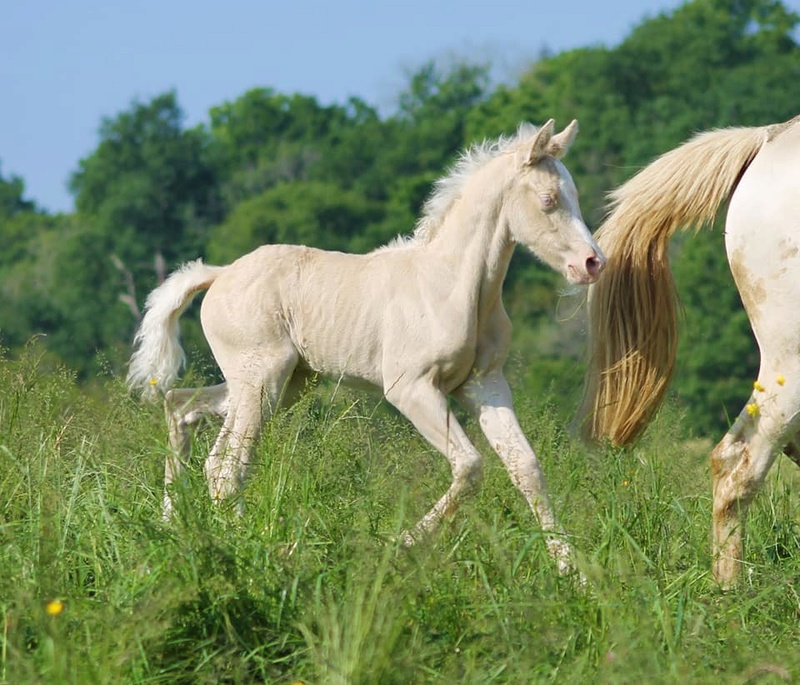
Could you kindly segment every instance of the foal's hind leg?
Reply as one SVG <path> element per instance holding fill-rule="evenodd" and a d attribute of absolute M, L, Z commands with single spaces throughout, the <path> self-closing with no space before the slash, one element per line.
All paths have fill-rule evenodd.
<path fill-rule="evenodd" d="M 235 380 L 229 380 L 229 408 L 221 431 L 204 467 L 212 500 L 218 502 L 231 496 L 239 490 L 245 479 L 253 449 L 258 439 L 263 423 L 270 418 L 280 405 L 283 392 L 297 365 L 298 356 L 295 350 L 287 347 L 279 353 L 275 352 L 255 368 L 251 365 L 236 374 Z"/>
<path fill-rule="evenodd" d="M 213 386 L 200 388 L 190 388 L 172 389 L 165 394 L 165 408 L 169 434 L 170 445 L 175 452 L 182 457 L 188 457 L 190 444 L 190 429 L 203 419 L 212 416 L 224 417 L 227 410 L 227 401 L 228 397 L 227 382 Z"/>
<path fill-rule="evenodd" d="M 471 443 L 456 419 L 450 412 L 445 395 L 426 377 L 412 381 L 395 382 L 386 393 L 386 398 L 411 421 L 426 440 L 447 457 L 452 469 L 452 481 L 450 487 L 425 516 L 411 530 L 403 533 L 402 540 L 407 547 L 418 540 L 435 532 L 440 526 L 443 519 L 456 511 L 460 496 L 467 491 L 477 489 L 481 475 L 481 455 Z"/>
<path fill-rule="evenodd" d="M 545 476 L 535 454 L 522 430 L 514 411 L 511 391 L 505 378 L 499 370 L 493 370 L 482 376 L 473 375 L 456 393 L 457 399 L 476 416 L 487 439 L 505 465 L 515 486 L 523 493 L 531 509 L 536 516 L 543 531 L 550 533 L 546 542 L 549 553 L 556 560 L 560 574 L 572 571 L 571 550 L 556 519 L 548 494 Z"/>
<path fill-rule="evenodd" d="M 165 411 L 171 452 L 166 459 L 162 518 L 167 519 L 171 516 L 173 505 L 169 487 L 181 474 L 185 461 L 189 458 L 191 428 L 205 418 L 212 416 L 224 417 L 227 410 L 227 384 L 223 383 L 212 387 L 172 389 L 165 394 Z"/>

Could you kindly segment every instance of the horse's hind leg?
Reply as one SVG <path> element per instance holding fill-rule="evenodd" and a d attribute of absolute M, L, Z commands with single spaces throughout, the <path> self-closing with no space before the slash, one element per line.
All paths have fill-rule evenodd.
<path fill-rule="evenodd" d="M 747 509 L 760 488 L 773 462 L 787 444 L 796 437 L 800 423 L 800 313 L 795 305 L 800 299 L 800 285 L 795 276 L 800 265 L 800 256 L 782 251 L 783 241 L 769 230 L 751 231 L 752 224 L 773 228 L 774 224 L 756 220 L 740 223 L 751 215 L 740 212 L 732 219 L 735 207 L 732 203 L 727 224 L 726 242 L 732 271 L 759 346 L 761 362 L 758 378 L 749 401 L 711 455 L 713 494 L 713 574 L 722 587 L 730 587 L 736 583 L 743 557 L 744 533 Z M 758 208 L 764 206 L 760 199 L 751 206 Z M 785 259 L 772 258 L 773 254 Z"/>
<path fill-rule="evenodd" d="M 165 520 L 171 516 L 173 505 L 170 489 L 171 485 L 181 474 L 185 463 L 189 456 L 191 428 L 202 420 L 211 416 L 225 417 L 227 410 L 227 384 L 223 383 L 212 387 L 172 389 L 165 394 L 165 411 L 171 450 L 166 459 L 165 470 L 165 479 L 162 516 Z"/>
<path fill-rule="evenodd" d="M 481 475 L 481 455 L 471 443 L 456 419 L 450 412 L 445 395 L 431 384 L 430 379 L 424 378 L 416 381 L 388 384 L 387 399 L 410 420 L 426 440 L 448 458 L 451 465 L 452 479 L 450 487 L 423 518 L 409 531 L 403 533 L 402 540 L 407 547 L 416 541 L 435 532 L 440 526 L 443 519 L 456 511 L 460 497 L 467 491 L 477 489 Z"/>
<path fill-rule="evenodd" d="M 714 449 L 711 456 L 713 491 L 713 529 L 714 549 L 713 574 L 722 587 L 732 587 L 737 580 L 742 562 L 746 516 L 749 505 L 761 487 L 772 464 L 791 436 L 795 435 L 800 421 L 800 379 L 796 379 L 799 368 L 783 369 L 788 372 L 794 371 L 795 378 L 790 383 L 788 374 L 782 385 L 775 381 L 780 373 L 769 364 L 762 366 L 758 381 L 760 389 L 755 391 L 729 431 Z"/>
<path fill-rule="evenodd" d="M 169 439 L 170 445 L 175 452 L 182 457 L 188 457 L 189 453 L 191 428 L 202 420 L 211 416 L 224 417 L 227 410 L 227 383 L 223 383 L 209 387 L 172 389 L 165 394 L 165 410 L 169 433 Z"/>
<path fill-rule="evenodd" d="M 792 142 L 797 143 L 799 129 L 793 129 L 771 143 L 765 145 L 743 175 L 729 203 L 725 234 L 726 250 L 732 273 L 760 350 L 761 364 L 758 380 L 749 402 L 712 453 L 714 558 L 713 572 L 720 585 L 727 587 L 733 585 L 739 573 L 743 554 L 744 528 L 747 509 L 778 454 L 797 434 L 800 422 L 800 282 L 800 252 L 797 247 L 800 225 L 797 212 L 796 155 L 789 152 Z"/>

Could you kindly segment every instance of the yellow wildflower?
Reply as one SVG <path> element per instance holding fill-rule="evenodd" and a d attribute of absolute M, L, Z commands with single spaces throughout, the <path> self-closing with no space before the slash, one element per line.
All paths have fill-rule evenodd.
<path fill-rule="evenodd" d="M 158 384 L 158 380 L 155 378 L 150 378 L 152 379 L 148 382 L 151 386 L 155 386 Z"/>
<path fill-rule="evenodd" d="M 785 383 L 785 377 L 782 375 L 778 375 L 776 379 L 777 384 L 781 386 L 783 386 Z"/>
<path fill-rule="evenodd" d="M 623 487 L 627 487 L 629 484 L 630 483 L 629 480 L 626 479 L 622 481 L 622 483 Z"/>
<path fill-rule="evenodd" d="M 760 409 L 756 403 L 750 403 L 746 405 L 746 410 L 748 414 L 752 417 L 756 417 L 760 414 Z"/>
<path fill-rule="evenodd" d="M 45 611 L 48 615 L 53 616 L 57 616 L 63 612 L 64 608 L 64 601 L 57 599 L 48 602 L 45 606 Z"/>
<path fill-rule="evenodd" d="M 765 389 L 763 385 L 757 380 L 753 383 L 753 387 L 755 391 L 759 392 L 763 392 Z"/>

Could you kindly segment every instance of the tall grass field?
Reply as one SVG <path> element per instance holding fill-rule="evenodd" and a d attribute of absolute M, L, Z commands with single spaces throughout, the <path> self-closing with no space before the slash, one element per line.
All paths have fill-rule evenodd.
<path fill-rule="evenodd" d="M 394 540 L 446 491 L 449 467 L 403 420 L 375 398 L 323 384 L 265 428 L 245 497 L 244 514 L 209 502 L 201 464 L 217 432 L 213 425 L 197 432 L 188 477 L 175 488 L 176 514 L 170 522 L 161 521 L 163 469 L 167 445 L 162 407 L 139 404 L 111 373 L 87 388 L 66 371 L 48 366 L 34 345 L 18 359 L 0 357 L 0 683 L 308 683 L 481 683 L 780 683 L 800 680 L 800 556 L 797 531 L 799 470 L 782 458 L 750 511 L 744 580 L 738 591 L 722 593 L 710 579 L 710 480 L 707 455 L 711 445 L 685 439 L 679 410 L 668 405 L 635 449 L 591 449 L 572 439 L 567 427 L 575 399 L 514 387 L 519 418 L 544 466 L 557 511 L 572 540 L 587 585 L 558 575 L 533 517 L 474 423 L 463 421 L 486 458 L 483 488 L 433 540 L 404 552 Z"/>

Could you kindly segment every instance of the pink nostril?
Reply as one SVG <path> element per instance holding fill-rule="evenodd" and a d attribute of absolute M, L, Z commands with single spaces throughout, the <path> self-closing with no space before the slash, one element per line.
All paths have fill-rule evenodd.
<path fill-rule="evenodd" d="M 604 262 L 596 256 L 593 256 L 586 259 L 586 271 L 590 276 L 595 277 L 601 272 L 604 266 Z"/>

